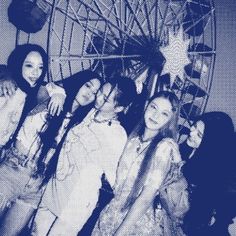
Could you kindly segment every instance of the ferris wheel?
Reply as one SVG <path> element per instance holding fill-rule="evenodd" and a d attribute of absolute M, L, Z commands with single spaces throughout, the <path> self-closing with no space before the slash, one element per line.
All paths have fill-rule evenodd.
<path fill-rule="evenodd" d="M 137 85 L 144 85 L 148 87 L 149 97 L 156 91 L 165 89 L 173 91 L 181 101 L 181 124 L 187 126 L 189 122 L 204 111 L 210 94 L 215 61 L 216 40 L 215 29 L 215 11 L 213 0 L 85 0 L 43 0 L 51 6 L 51 11 L 48 28 L 47 47 L 49 58 L 49 67 L 48 80 L 60 80 L 81 70 L 90 68 L 97 71 L 106 79 L 116 73 L 127 75 L 136 81 Z"/>

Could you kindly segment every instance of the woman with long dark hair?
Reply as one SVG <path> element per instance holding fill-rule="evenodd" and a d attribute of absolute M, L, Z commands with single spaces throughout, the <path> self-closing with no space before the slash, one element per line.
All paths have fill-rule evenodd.
<path fill-rule="evenodd" d="M 211 235 L 209 229 L 212 217 L 215 210 L 217 216 L 217 207 L 224 204 L 223 192 L 224 193 L 227 187 L 228 175 L 230 171 L 230 159 L 232 147 L 232 143 L 234 128 L 231 118 L 226 114 L 222 112 L 207 112 L 196 119 L 190 130 L 190 133 L 186 141 L 180 145 L 180 151 L 186 163 L 183 167 L 183 173 L 189 183 L 190 193 L 190 209 L 184 219 L 184 229 L 187 235 L 191 236 L 200 235 L 206 236 Z M 219 231 L 220 236 L 225 234 Z"/>
<path fill-rule="evenodd" d="M 101 81 L 97 74 L 91 71 L 82 71 L 64 80 L 62 83 L 66 91 L 67 95 L 63 112 L 57 117 L 51 117 L 45 104 L 41 104 L 35 107 L 25 120 L 17 135 L 15 140 L 10 147 L 6 150 L 3 163 L 0 166 L 0 183 L 1 205 L 0 209 L 2 213 L 7 209 L 6 215 L 2 221 L 2 227 L 0 231 L 8 235 L 14 235 L 18 233 L 27 222 L 35 209 L 36 209 L 41 198 L 45 179 L 49 178 L 53 173 L 48 174 L 47 170 L 48 164 L 51 170 L 57 166 L 57 160 L 54 153 L 58 143 L 62 142 L 63 137 L 71 126 L 71 123 L 80 122 L 91 108 L 91 103 L 95 100 L 95 95 L 101 85 Z"/>
<path fill-rule="evenodd" d="M 43 82 L 46 72 L 47 72 L 48 56 L 41 46 L 33 44 L 25 44 L 23 45 L 18 45 L 11 53 L 8 58 L 7 66 L 7 70 L 10 71 L 10 77 L 17 84 L 17 89 L 13 95 L 5 96 L 0 97 L 0 145 L 1 147 L 5 145 L 9 146 L 11 142 L 16 136 L 26 116 L 38 102 L 37 97 L 40 88 L 47 83 Z M 46 90 L 52 98 L 56 94 L 60 94 L 62 101 L 58 103 L 58 101 L 54 105 L 51 100 L 49 106 L 51 107 L 50 112 L 53 116 L 56 113 L 61 111 L 64 101 L 65 95 L 64 91 L 61 87 L 51 84 L 46 84 Z M 9 78 L 6 74 L 5 77 Z"/>
<path fill-rule="evenodd" d="M 177 167 L 181 159 L 176 141 L 178 112 L 179 108 L 178 98 L 173 93 L 165 91 L 166 92 L 160 92 L 151 98 L 144 112 L 144 120 L 140 123 L 135 131 L 131 135 L 127 143 L 119 163 L 114 191 L 115 196 L 108 206 L 104 210 L 101 214 L 92 235 L 163 235 L 162 223 L 156 220 L 154 208 L 154 200 L 166 178 L 170 173 L 174 166 Z"/>

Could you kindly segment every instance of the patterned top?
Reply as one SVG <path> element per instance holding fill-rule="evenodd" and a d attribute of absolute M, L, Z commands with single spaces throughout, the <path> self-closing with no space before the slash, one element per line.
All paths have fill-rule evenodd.
<path fill-rule="evenodd" d="M 16 88 L 15 94 L 10 97 L 6 97 L 4 96 L 0 97 L 0 121 L 1 119 L 0 126 L 0 147 L 5 145 L 15 132 L 21 116 L 25 102 L 26 96 L 27 96 L 25 92 L 23 92 L 20 88 Z M 54 95 L 55 94 L 61 94 L 65 96 L 65 92 L 63 88 L 52 83 L 49 83 L 45 86 L 48 92 L 50 97 Z"/>
<path fill-rule="evenodd" d="M 125 208 L 124 206 L 129 195 L 130 194 L 139 170 L 141 164 L 150 142 L 140 146 L 140 138 L 132 138 L 126 147 L 119 164 L 117 179 L 115 189 L 115 197 L 101 214 L 98 222 L 93 232 L 92 236 L 108 236 L 113 235 L 129 211 L 129 207 Z M 159 142 L 148 173 L 144 180 L 143 186 L 140 190 L 140 193 L 145 185 L 157 186 L 156 189 L 158 190 L 161 184 L 160 180 L 165 179 L 170 169 L 172 164 L 179 162 L 181 160 L 177 145 L 171 138 L 167 138 Z M 138 220 L 134 226 L 129 229 L 127 235 L 164 235 L 163 230 L 163 222 L 155 216 L 152 203 L 144 215 Z"/>
<path fill-rule="evenodd" d="M 41 144 L 40 133 L 42 133 L 47 129 L 48 125 L 48 123 L 47 118 L 49 114 L 48 109 L 44 109 L 43 111 L 30 115 L 27 116 L 16 138 L 17 140 L 18 146 L 18 148 L 20 144 L 22 146 L 20 147 L 24 149 L 24 154 L 28 153 L 27 154 L 28 159 L 30 159 L 34 156 L 38 156 L 40 153 L 41 148 Z M 58 132 L 58 134 L 56 138 L 55 137 L 57 144 L 60 141 L 64 133 L 72 115 L 68 112 Z"/>
<path fill-rule="evenodd" d="M 70 224 L 76 226 L 79 230 L 88 219 L 96 205 L 98 199 L 99 189 L 101 186 L 101 177 L 104 172 L 107 179 L 112 186 L 114 185 L 116 172 L 118 161 L 125 145 L 127 138 L 124 128 L 115 120 L 98 123 L 94 119 L 95 110 L 92 110 L 85 118 L 82 123 L 72 128 L 69 132 L 62 148 L 59 158 L 59 162 L 57 167 L 56 178 L 54 178 L 49 182 L 43 197 L 43 204 L 54 214 Z"/>
<path fill-rule="evenodd" d="M 16 129 L 22 113 L 23 109 L 25 103 L 26 95 L 23 91 L 18 88 L 13 96 L 9 97 L 0 97 L 0 121 L 1 119 L 0 126 L 0 144 L 1 146 L 5 145 L 14 133 Z"/>

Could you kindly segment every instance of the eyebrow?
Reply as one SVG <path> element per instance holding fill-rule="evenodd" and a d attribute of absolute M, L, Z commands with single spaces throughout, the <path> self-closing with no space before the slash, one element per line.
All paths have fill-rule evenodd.
<path fill-rule="evenodd" d="M 26 61 L 23 63 L 27 63 L 34 64 L 34 63 L 30 61 Z M 39 65 L 43 65 L 43 61 L 42 63 L 39 63 Z"/>
<path fill-rule="evenodd" d="M 165 112 L 169 114 L 172 112 L 168 110 L 164 110 L 161 112 Z M 158 106 L 155 102 L 151 102 L 151 104 L 155 105 L 155 107 L 159 107 Z"/>
<path fill-rule="evenodd" d="M 203 134 L 199 129 L 198 132 L 202 137 L 203 135 Z"/>

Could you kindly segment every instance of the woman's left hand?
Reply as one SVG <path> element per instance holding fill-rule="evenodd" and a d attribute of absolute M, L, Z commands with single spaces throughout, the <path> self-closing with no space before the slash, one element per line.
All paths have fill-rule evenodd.
<path fill-rule="evenodd" d="M 65 100 L 65 98 L 66 98 L 64 94 L 57 93 L 52 95 L 48 105 L 48 108 L 50 115 L 55 116 L 53 115 L 59 116 L 63 109 L 64 104 Z"/>

